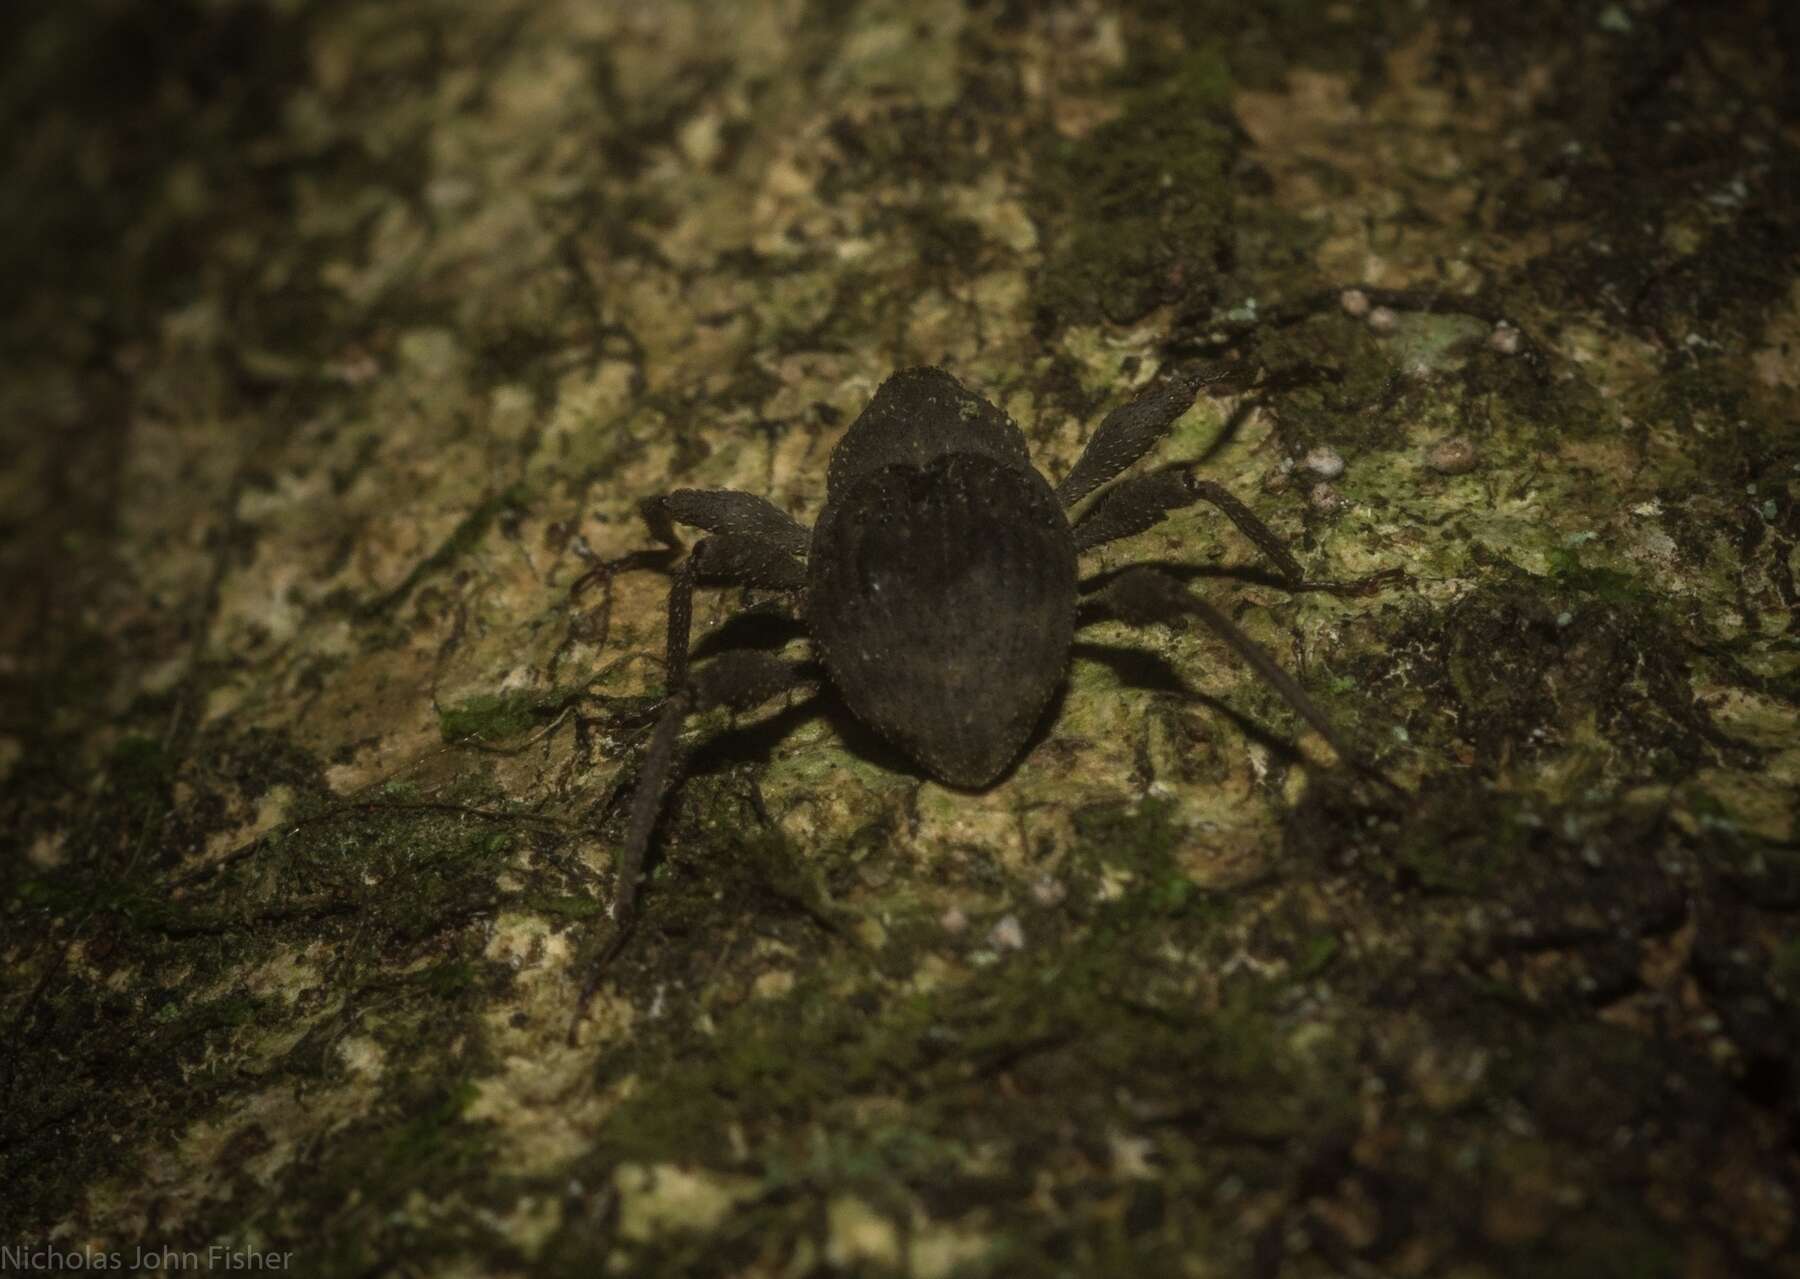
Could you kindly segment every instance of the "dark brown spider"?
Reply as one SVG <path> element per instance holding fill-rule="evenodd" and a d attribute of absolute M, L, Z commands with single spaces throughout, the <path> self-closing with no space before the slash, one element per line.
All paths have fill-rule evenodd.
<path fill-rule="evenodd" d="M 1310 585 L 1280 539 L 1229 493 L 1179 464 L 1120 481 L 1071 522 L 1068 511 L 1145 455 L 1218 374 L 1184 368 L 1106 417 L 1065 479 L 1054 487 L 1033 466 L 1020 430 L 1006 414 L 938 368 L 915 368 L 889 376 L 838 444 L 829 463 L 826 504 L 812 531 L 760 496 L 729 490 L 680 490 L 639 504 L 650 531 L 663 546 L 597 566 L 580 585 L 629 569 L 667 565 L 683 550 L 674 524 L 707 531 L 676 571 L 668 602 L 666 690 L 631 800 L 613 913 L 615 932 L 581 995 L 584 1008 L 604 966 L 626 937 L 644 861 L 674 759 L 678 733 L 688 716 L 720 705 L 743 711 L 825 676 L 854 713 L 926 773 L 956 788 L 984 789 L 1016 761 L 1065 676 L 1080 603 L 1089 613 L 1140 625 L 1200 618 L 1349 762 L 1373 772 L 1292 678 L 1223 614 L 1166 572 L 1141 566 L 1113 575 L 1083 600 L 1076 571 L 1081 554 L 1155 526 L 1171 509 L 1206 501 L 1224 512 L 1269 558 L 1292 588 Z M 795 662 L 757 651 L 729 650 L 690 670 L 691 599 L 696 585 L 749 587 L 786 594 L 810 635 L 818 662 Z"/>

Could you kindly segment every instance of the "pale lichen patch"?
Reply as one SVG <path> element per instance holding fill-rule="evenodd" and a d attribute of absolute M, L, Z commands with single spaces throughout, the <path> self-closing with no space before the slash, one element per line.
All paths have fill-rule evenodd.
<path fill-rule="evenodd" d="M 626 1240 L 643 1243 L 674 1232 L 705 1232 L 720 1223 L 735 1206 L 756 1192 L 757 1184 L 750 1179 L 667 1164 L 648 1165 L 627 1162 L 613 1171 L 612 1184 L 619 1198 L 619 1235 Z"/>
<path fill-rule="evenodd" d="M 832 1265 L 843 1268 L 854 1268 L 872 1265 L 893 1268 L 900 1264 L 902 1253 L 901 1236 L 894 1223 L 862 1199 L 853 1195 L 838 1195 L 827 1206 L 826 1258 Z"/>
<path fill-rule="evenodd" d="M 386 1071 L 387 1052 L 376 1040 L 367 1036 L 352 1035 L 339 1039 L 334 1050 L 347 1069 L 354 1075 L 368 1082 L 378 1082 Z"/>

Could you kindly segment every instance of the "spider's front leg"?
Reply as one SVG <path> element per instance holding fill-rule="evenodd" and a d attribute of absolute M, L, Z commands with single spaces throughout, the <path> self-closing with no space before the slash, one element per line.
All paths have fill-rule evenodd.
<path fill-rule="evenodd" d="M 1074 530 L 1078 553 L 1142 532 L 1160 522 L 1170 510 L 1206 501 L 1220 510 L 1274 563 L 1291 588 L 1305 584 L 1303 570 L 1280 537 L 1223 486 L 1194 477 L 1190 464 L 1178 463 L 1151 473 L 1127 479 L 1107 492 L 1077 520 Z"/>
<path fill-rule="evenodd" d="M 617 892 L 611 910 L 612 934 L 595 947 L 568 1034 L 573 1044 L 578 1027 L 607 967 L 622 948 L 635 921 L 635 903 L 651 836 L 664 799 L 680 731 L 688 717 L 723 705 L 734 711 L 748 711 L 791 689 L 809 686 L 817 675 L 809 663 L 784 661 L 764 653 L 740 651 L 723 653 L 696 672 L 695 677 L 666 701 L 650 740 L 632 796 L 626 837 L 619 856 Z"/>
<path fill-rule="evenodd" d="M 1145 475 L 1127 478 L 1104 492 L 1074 523 L 1078 553 L 1146 530 L 1162 520 L 1170 510 L 1204 501 L 1222 511 L 1271 561 L 1292 590 L 1325 590 L 1340 594 L 1360 594 L 1397 575 L 1391 572 L 1352 582 L 1308 582 L 1285 542 L 1222 485 L 1195 477 L 1193 462 L 1177 463 Z M 1072 507 L 1146 455 L 1191 406 L 1201 387 L 1227 378 L 1231 368 L 1187 366 L 1107 415 L 1056 493 L 1065 510 Z"/>
<path fill-rule="evenodd" d="M 1224 380 L 1230 374 L 1230 367 L 1205 368 L 1190 366 L 1178 370 L 1131 401 L 1107 414 L 1069 473 L 1056 488 L 1056 496 L 1066 510 L 1145 456 L 1192 405 L 1202 386 Z"/>
<path fill-rule="evenodd" d="M 1191 463 L 1178 463 L 1150 474 L 1129 478 L 1105 492 L 1074 524 L 1078 553 L 1150 529 L 1172 509 L 1204 501 L 1216 506 L 1270 558 L 1290 584 L 1300 585 L 1304 574 L 1282 540 L 1245 506 L 1220 485 L 1193 477 Z M 1187 366 L 1107 415 L 1055 493 L 1067 510 L 1145 456 L 1192 405 L 1202 386 L 1224 380 L 1231 369 Z"/>
<path fill-rule="evenodd" d="M 667 569 L 686 549 L 674 525 L 684 524 L 723 536 L 755 538 L 793 556 L 805 556 L 809 530 L 765 499 L 742 491 L 682 489 L 641 500 L 638 506 L 639 515 L 657 546 L 628 553 L 613 559 L 595 562 L 571 585 L 569 595 L 574 599 L 596 584 L 602 588 L 600 635 L 603 644 L 610 619 L 613 579 L 626 572 Z"/>
<path fill-rule="evenodd" d="M 702 539 L 676 572 L 669 595 L 666 646 L 666 686 L 672 696 L 686 684 L 689 660 L 693 592 L 697 585 L 740 586 L 795 593 L 805 587 L 805 567 L 786 547 L 749 533 L 726 533 Z"/>

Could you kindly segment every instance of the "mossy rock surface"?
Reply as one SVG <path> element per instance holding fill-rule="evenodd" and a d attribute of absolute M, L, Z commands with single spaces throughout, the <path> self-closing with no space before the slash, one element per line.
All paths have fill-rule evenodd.
<path fill-rule="evenodd" d="M 1799 27 L 1789 5 L 1330 3 L 469 5 L 92 1 L 31 9 L 1 63 L 0 574 L 0 1219 L 8 1270 L 89 1254 L 285 1254 L 298 1274 L 1503 1275 L 1800 1276 L 1800 590 Z M 660 689 L 666 575 L 589 571 L 648 542 L 635 503 L 670 487 L 741 487 L 812 523 L 833 444 L 891 370 L 939 364 L 1017 419 L 1046 475 L 1064 475 L 1096 421 L 1176 361 L 1231 366 L 1146 464 L 1194 459 L 1291 543 L 1311 579 L 1369 589 L 1288 592 L 1213 510 L 1185 510 L 1083 567 L 1167 564 L 1269 649 L 1401 787 L 1394 796 L 1357 777 L 1209 633 L 1088 629 L 1051 715 L 1014 771 L 973 795 L 925 782 L 827 695 L 695 720 L 660 824 L 635 930 L 570 1039 L 584 963 L 608 933 L 627 800 Z M 702 648 L 792 642 L 754 596 L 715 591 L 696 609 Z"/>

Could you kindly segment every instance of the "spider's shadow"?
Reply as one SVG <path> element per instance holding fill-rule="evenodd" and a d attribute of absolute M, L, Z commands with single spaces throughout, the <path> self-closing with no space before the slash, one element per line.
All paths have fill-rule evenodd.
<path fill-rule="evenodd" d="M 686 777 L 708 776 L 746 765 L 766 764 L 783 741 L 802 724 L 821 716 L 852 754 L 889 771 L 922 778 L 923 774 L 901 753 L 851 713 L 819 669 L 819 690 L 756 722 L 731 726 L 700 743 L 688 754 L 683 772 Z M 690 655 L 696 662 L 725 651 L 773 651 L 807 635 L 804 624 L 774 600 L 735 614 L 697 641 Z"/>
<path fill-rule="evenodd" d="M 1191 463 L 1197 466 L 1203 466 L 1214 458 L 1234 441 L 1245 423 L 1261 405 L 1262 397 L 1247 394 L 1235 407 L 1217 434 Z"/>
<path fill-rule="evenodd" d="M 1072 656 L 1107 666 L 1125 688 L 1171 696 L 1183 703 L 1202 707 L 1228 721 L 1244 736 L 1285 761 L 1298 762 L 1305 758 L 1292 741 L 1279 735 L 1222 700 L 1193 688 L 1161 654 L 1133 647 L 1078 642 L 1072 646 Z"/>
<path fill-rule="evenodd" d="M 854 756 L 889 771 L 923 779 L 923 774 L 884 739 L 857 719 L 827 685 L 800 700 L 757 722 L 730 726 L 695 746 L 688 755 L 682 774 L 688 778 L 711 776 L 745 766 L 767 764 L 779 746 L 801 725 L 822 717 Z"/>
<path fill-rule="evenodd" d="M 690 650 L 690 660 L 695 662 L 728 650 L 771 651 L 806 635 L 803 624 L 785 608 L 780 600 L 767 600 L 738 611 L 694 642 Z"/>

